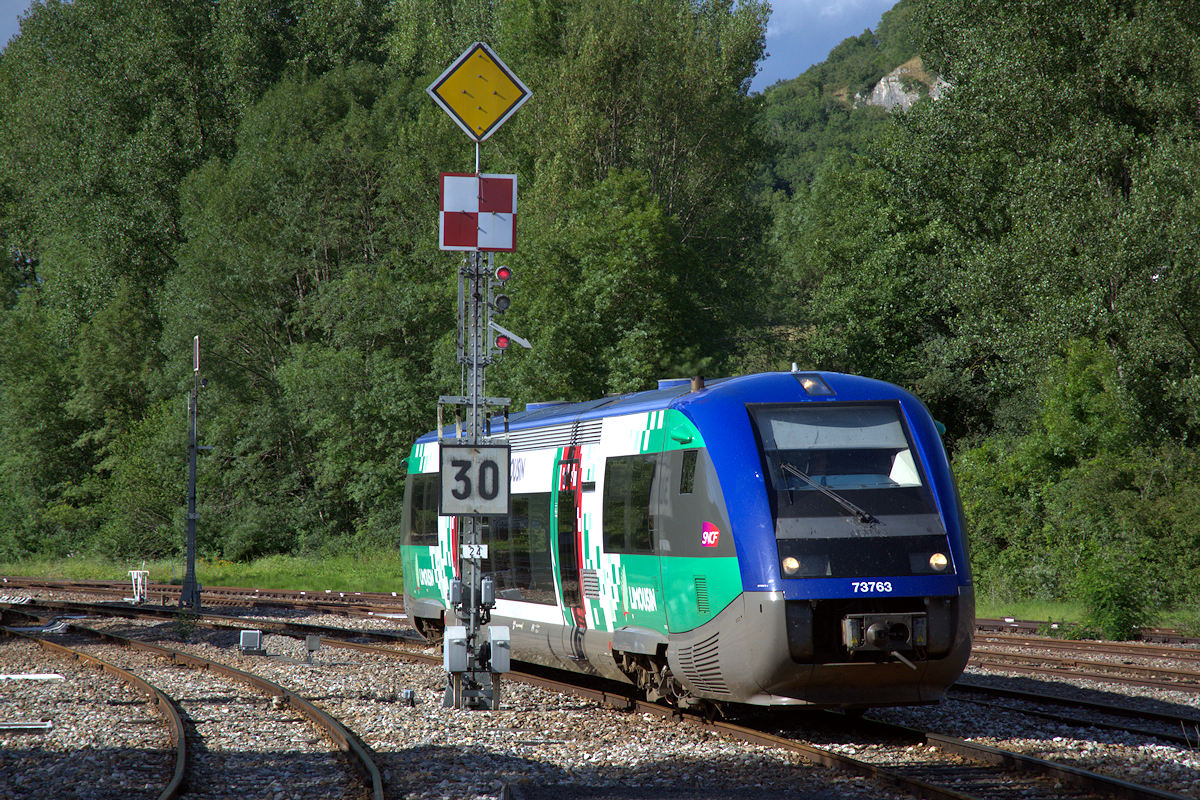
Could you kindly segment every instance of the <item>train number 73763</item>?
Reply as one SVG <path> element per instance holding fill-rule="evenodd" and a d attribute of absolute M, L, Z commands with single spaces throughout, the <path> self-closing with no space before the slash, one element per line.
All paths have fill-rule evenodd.
<path fill-rule="evenodd" d="M 891 593 L 894 587 L 890 581 L 854 581 L 852 585 L 854 593 Z"/>

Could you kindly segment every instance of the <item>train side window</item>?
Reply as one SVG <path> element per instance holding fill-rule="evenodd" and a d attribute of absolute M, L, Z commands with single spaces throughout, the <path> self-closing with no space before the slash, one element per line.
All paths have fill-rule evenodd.
<path fill-rule="evenodd" d="M 550 493 L 512 495 L 510 516 L 493 517 L 489 529 L 489 544 L 494 543 L 498 550 L 494 555 L 489 546 L 490 570 L 495 580 L 499 596 L 505 599 L 556 605 L 552 562 L 550 528 Z"/>
<path fill-rule="evenodd" d="M 653 455 L 621 456 L 606 459 L 603 501 L 604 510 L 603 531 L 605 552 L 613 553 L 652 554 L 654 550 L 650 516 L 650 501 L 657 457 Z"/>
<path fill-rule="evenodd" d="M 683 453 L 681 469 L 679 489 L 679 494 L 689 494 L 693 493 L 696 468 L 698 454 L 698 450 L 688 450 Z"/>
<path fill-rule="evenodd" d="M 481 560 L 481 566 L 484 576 L 491 576 L 495 581 L 497 591 L 516 586 L 515 572 L 513 565 L 511 534 L 512 530 L 507 517 L 484 518 L 482 529 L 482 542 L 488 545 L 488 557 Z"/>
<path fill-rule="evenodd" d="M 409 495 L 406 543 L 410 545 L 421 546 L 433 546 L 438 544 L 439 475 L 435 473 L 428 474 L 410 474 L 407 490 Z"/>

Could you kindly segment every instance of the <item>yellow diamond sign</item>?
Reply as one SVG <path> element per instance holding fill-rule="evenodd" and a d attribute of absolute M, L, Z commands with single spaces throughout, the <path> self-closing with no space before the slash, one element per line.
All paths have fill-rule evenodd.
<path fill-rule="evenodd" d="M 469 48 L 432 84 L 427 88 L 427 92 L 474 141 L 480 142 L 488 138 L 530 97 L 530 91 L 507 67 L 499 57 L 484 43 L 478 41 Z"/>

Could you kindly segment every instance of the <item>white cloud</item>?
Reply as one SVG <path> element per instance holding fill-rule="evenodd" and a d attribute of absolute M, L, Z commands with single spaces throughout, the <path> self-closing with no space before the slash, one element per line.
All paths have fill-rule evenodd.
<path fill-rule="evenodd" d="M 772 0 L 772 14 L 768 27 L 767 38 L 774 38 L 801 31 L 812 27 L 825 28 L 833 26 L 841 27 L 849 23 L 857 24 L 866 19 L 865 27 L 872 27 L 883 13 L 894 5 L 895 0 Z"/>

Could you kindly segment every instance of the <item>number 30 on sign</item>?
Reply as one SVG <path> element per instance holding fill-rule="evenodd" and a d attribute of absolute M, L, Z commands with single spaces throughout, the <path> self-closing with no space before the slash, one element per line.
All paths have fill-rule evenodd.
<path fill-rule="evenodd" d="M 460 445 L 442 444 L 440 448 L 440 515 L 500 516 L 509 514 L 510 488 L 510 448 L 506 445 Z"/>

